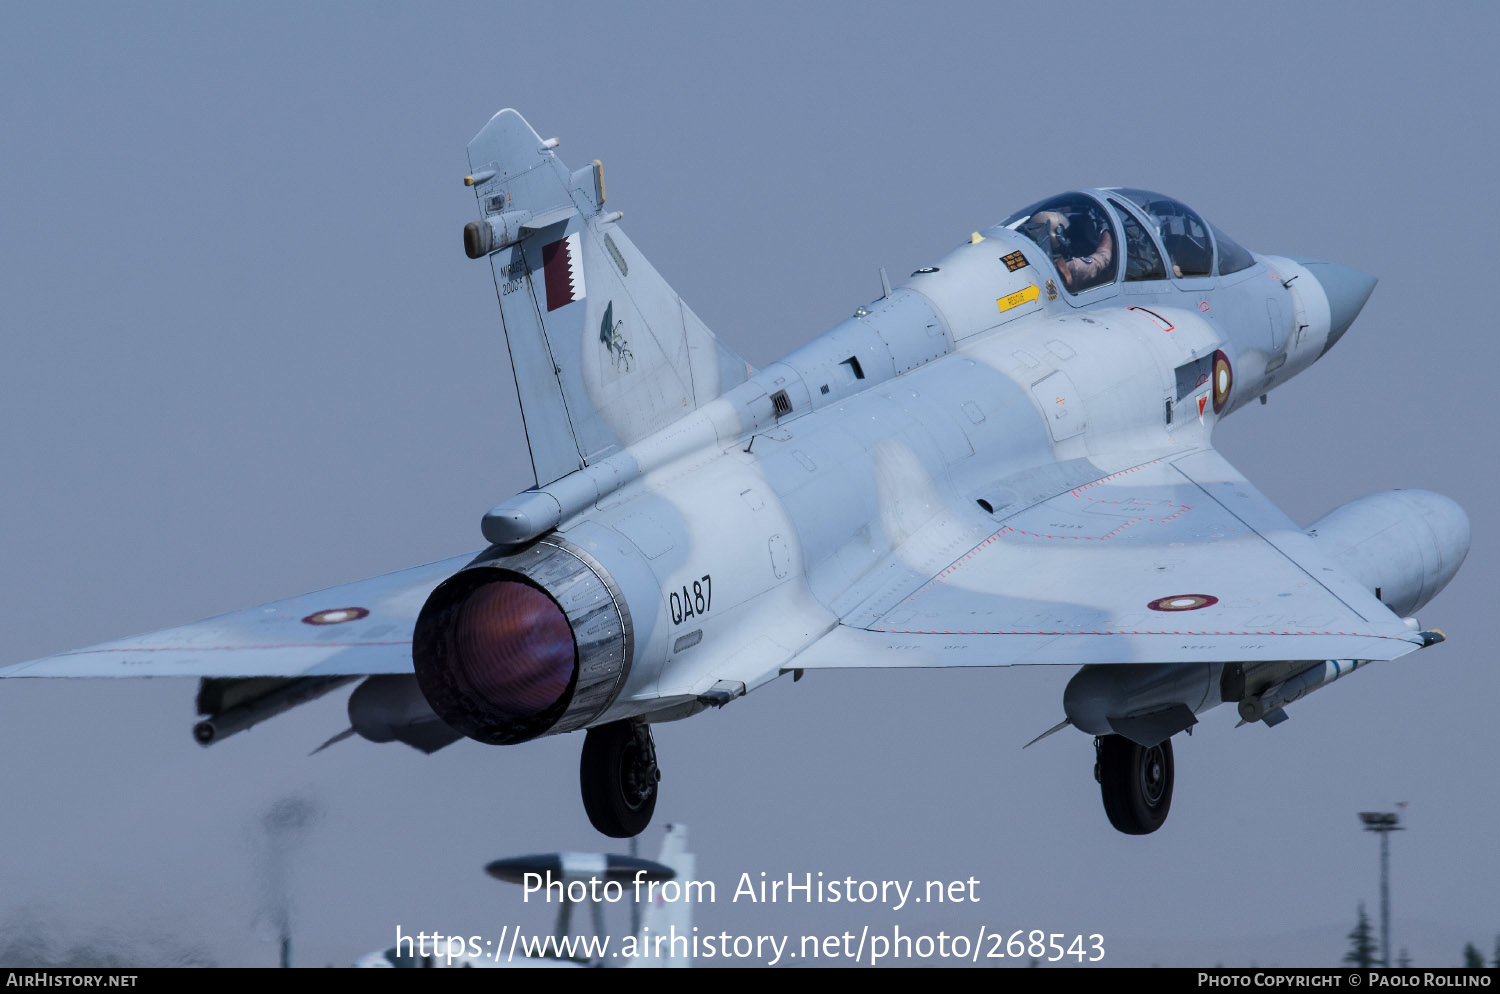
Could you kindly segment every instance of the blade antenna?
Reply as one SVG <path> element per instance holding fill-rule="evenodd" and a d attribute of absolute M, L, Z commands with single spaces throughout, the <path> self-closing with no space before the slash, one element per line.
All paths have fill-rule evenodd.
<path fill-rule="evenodd" d="M 1051 735 L 1069 726 L 1071 723 L 1070 719 L 1065 718 L 1064 720 L 1036 737 L 1023 746 L 1023 750 Z"/>

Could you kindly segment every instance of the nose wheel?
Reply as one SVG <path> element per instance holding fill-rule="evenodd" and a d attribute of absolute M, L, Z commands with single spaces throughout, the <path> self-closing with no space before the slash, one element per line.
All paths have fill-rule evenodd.
<path fill-rule="evenodd" d="M 580 779 L 583 804 L 593 826 L 602 834 L 616 838 L 628 838 L 640 834 L 650 823 L 656 803 L 660 774 L 649 724 L 643 722 L 620 721 L 588 729 L 581 756 Z"/>
<path fill-rule="evenodd" d="M 1162 826 L 1170 810 L 1174 779 L 1173 751 L 1170 738 L 1152 746 L 1142 746 L 1120 735 L 1106 735 L 1095 738 L 1096 754 L 1095 778 L 1100 784 L 1103 803 L 1111 824 L 1122 833 L 1136 835 L 1150 834 Z"/>

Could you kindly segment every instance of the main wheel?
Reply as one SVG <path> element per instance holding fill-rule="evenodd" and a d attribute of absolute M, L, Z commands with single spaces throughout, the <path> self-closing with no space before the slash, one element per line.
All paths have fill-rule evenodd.
<path fill-rule="evenodd" d="M 1174 779 L 1173 751 L 1170 738 L 1152 747 L 1144 747 L 1122 736 L 1106 735 L 1097 738 L 1098 762 L 1097 770 L 1105 811 L 1112 825 L 1122 833 L 1137 835 L 1150 834 L 1162 826 L 1170 810 Z"/>
<path fill-rule="evenodd" d="M 630 721 L 620 721 L 588 729 L 581 756 L 580 779 L 583 804 L 593 826 L 604 835 L 616 838 L 628 838 L 640 834 L 648 825 L 654 812 L 660 775 L 649 725 Z"/>

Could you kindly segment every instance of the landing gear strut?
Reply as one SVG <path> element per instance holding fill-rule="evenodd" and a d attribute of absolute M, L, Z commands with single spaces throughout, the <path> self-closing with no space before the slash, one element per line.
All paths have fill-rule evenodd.
<path fill-rule="evenodd" d="M 580 777 L 583 804 L 593 826 L 604 835 L 616 838 L 628 838 L 640 834 L 649 824 L 655 809 L 660 777 L 650 727 L 646 723 L 626 720 L 595 727 L 588 730 L 581 756 Z"/>
<path fill-rule="evenodd" d="M 1174 778 L 1173 752 L 1170 738 L 1150 747 L 1142 746 L 1120 735 L 1106 735 L 1095 738 L 1096 753 L 1095 778 L 1100 784 L 1104 807 L 1111 824 L 1122 833 L 1137 835 L 1150 834 L 1162 826 L 1170 809 Z"/>

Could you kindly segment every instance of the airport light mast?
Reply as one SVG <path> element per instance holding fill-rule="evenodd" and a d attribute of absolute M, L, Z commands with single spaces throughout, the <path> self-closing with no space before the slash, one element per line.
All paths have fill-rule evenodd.
<path fill-rule="evenodd" d="M 1380 889 L 1381 911 L 1381 946 L 1382 966 L 1391 966 L 1389 936 L 1389 833 L 1404 829 L 1399 823 L 1399 815 L 1395 812 L 1360 812 L 1359 816 L 1364 826 L 1364 830 L 1377 833 L 1380 839 L 1380 866 L 1381 880 Z"/>

